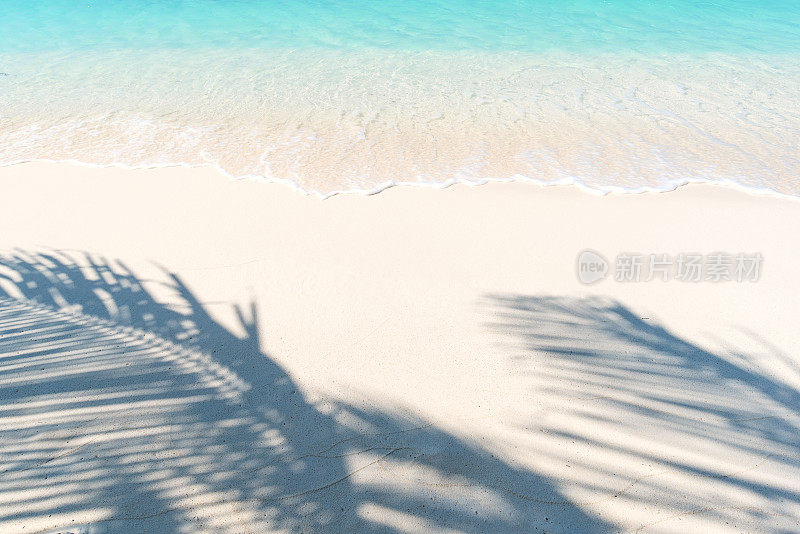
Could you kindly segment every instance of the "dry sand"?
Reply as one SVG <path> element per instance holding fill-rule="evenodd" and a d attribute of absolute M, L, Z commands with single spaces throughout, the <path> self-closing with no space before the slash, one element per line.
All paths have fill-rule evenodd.
<path fill-rule="evenodd" d="M 711 186 L 688 186 L 671 193 L 597 197 L 569 188 L 510 183 L 444 189 L 394 188 L 370 197 L 343 194 L 321 202 L 275 184 L 227 180 L 210 169 L 121 170 L 38 163 L 0 168 L 0 290 L 0 516 L 0 531 L 153 532 L 192 531 L 420 531 L 553 532 L 797 531 L 800 525 L 800 343 L 797 339 L 800 202 Z M 576 280 L 575 256 L 588 247 L 612 259 L 619 253 L 759 252 L 765 257 L 758 283 L 603 282 L 587 287 Z"/>

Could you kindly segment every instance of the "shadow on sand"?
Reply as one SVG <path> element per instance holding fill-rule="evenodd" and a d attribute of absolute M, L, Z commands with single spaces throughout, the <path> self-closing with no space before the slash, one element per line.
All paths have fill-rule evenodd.
<path fill-rule="evenodd" d="M 534 438 L 530 448 L 546 465 L 569 465 L 572 475 L 558 480 L 562 491 L 592 496 L 591 508 L 625 509 L 625 531 L 721 531 L 800 532 L 800 370 L 797 361 L 750 332 L 743 332 L 764 349 L 748 355 L 729 348 L 717 354 L 685 341 L 650 319 L 643 319 L 615 300 L 599 297 L 577 298 L 501 295 L 488 298 L 496 320 L 490 325 L 515 352 L 516 373 L 538 411 L 522 423 Z"/>
<path fill-rule="evenodd" d="M 333 532 L 453 530 L 491 532 L 601 532 L 611 527 L 570 503 L 548 479 L 504 461 L 484 448 L 396 410 L 358 408 L 331 401 L 312 403 L 286 371 L 260 350 L 256 304 L 234 310 L 246 335 L 238 338 L 217 322 L 176 274 L 168 273 L 169 287 L 182 305 L 167 305 L 153 297 L 152 287 L 119 262 L 107 262 L 91 255 L 70 256 L 63 252 L 33 253 L 18 251 L 0 258 L 0 531 L 127 532 L 243 531 L 262 532 L 268 529 Z M 787 443 L 789 428 L 772 436 Z"/>

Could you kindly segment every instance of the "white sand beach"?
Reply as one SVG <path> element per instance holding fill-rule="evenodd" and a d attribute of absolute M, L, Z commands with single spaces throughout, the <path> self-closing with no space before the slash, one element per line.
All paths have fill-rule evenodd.
<path fill-rule="evenodd" d="M 372 196 L 350 194 L 319 200 L 277 184 L 229 180 L 210 168 L 130 170 L 29 162 L 0 170 L 0 532 L 430 532 L 791 532 L 800 530 L 800 312 L 799 201 L 707 185 L 689 185 L 669 193 L 592 196 L 572 187 L 506 183 L 446 188 L 396 187 Z M 576 277 L 576 256 L 588 248 L 612 260 L 619 254 L 758 253 L 764 258 L 758 281 L 699 282 L 606 280 L 585 286 Z"/>

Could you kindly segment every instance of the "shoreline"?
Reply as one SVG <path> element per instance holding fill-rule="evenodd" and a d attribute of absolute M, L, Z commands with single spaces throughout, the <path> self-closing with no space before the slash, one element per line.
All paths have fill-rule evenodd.
<path fill-rule="evenodd" d="M 435 182 L 389 181 L 379 184 L 372 189 L 346 189 L 323 193 L 313 190 L 307 190 L 294 181 L 257 175 L 233 176 L 213 163 L 193 164 L 177 163 L 134 166 L 119 163 L 105 164 L 98 164 L 73 160 L 58 160 L 36 159 L 0 164 L 0 168 L 34 165 L 62 165 L 93 169 L 114 169 L 132 172 L 172 169 L 199 170 L 210 169 L 220 176 L 231 182 L 245 181 L 286 187 L 293 192 L 320 200 L 325 200 L 338 196 L 372 196 L 394 188 L 412 188 L 442 190 L 457 186 L 477 187 L 492 184 L 515 183 L 526 184 L 544 188 L 557 187 L 571 187 L 587 195 L 600 197 L 624 195 L 648 195 L 674 192 L 686 187 L 703 186 L 733 190 L 748 195 L 770 197 L 783 200 L 796 201 L 800 200 L 800 196 L 781 192 L 770 188 L 747 185 L 731 179 L 716 179 L 700 178 L 679 180 L 660 187 L 643 186 L 637 189 L 632 189 L 611 185 L 598 188 L 587 185 L 575 179 L 556 182 L 550 182 L 524 176 L 508 178 L 488 178 L 477 180 L 465 179 L 455 179 L 439 183 Z"/>
<path fill-rule="evenodd" d="M 436 183 L 529 177 L 549 183 L 576 183 L 592 189 L 670 189 L 690 178 L 713 177 L 800 195 L 793 177 L 797 174 L 795 112 L 800 72 L 791 56 L 739 57 L 607 57 L 599 62 L 590 57 L 429 53 L 339 53 L 285 52 L 197 55 L 190 51 L 166 50 L 150 54 L 122 51 L 12 61 L 0 83 L 11 106 L 0 126 L 0 149 L 5 163 L 42 159 L 147 167 L 156 164 L 211 164 L 232 177 L 262 176 L 322 194 L 354 189 L 374 191 L 397 181 Z"/>

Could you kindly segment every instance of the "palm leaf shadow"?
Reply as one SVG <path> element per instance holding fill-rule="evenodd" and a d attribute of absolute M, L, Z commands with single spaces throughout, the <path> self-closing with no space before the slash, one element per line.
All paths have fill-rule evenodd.
<path fill-rule="evenodd" d="M 584 470 L 582 477 L 561 484 L 589 491 L 601 497 L 626 501 L 633 507 L 675 510 L 665 518 L 625 526 L 634 530 L 657 526 L 665 520 L 697 519 L 748 530 L 790 532 L 800 528 L 800 490 L 795 482 L 800 478 L 800 393 L 796 386 L 800 374 L 781 376 L 763 369 L 756 358 L 740 352 L 715 353 L 688 342 L 650 319 L 645 320 L 616 300 L 602 297 L 576 298 L 492 294 L 486 301 L 497 319 L 490 325 L 514 345 L 516 369 L 543 410 L 554 415 L 530 423 L 538 435 L 546 435 L 552 462 Z M 797 362 L 756 336 L 767 351 L 767 362 L 782 362 L 786 372 L 797 371 Z"/>
<path fill-rule="evenodd" d="M 24 527 L 27 532 L 79 525 L 99 531 L 255 530 L 342 531 L 394 531 L 410 525 L 421 529 L 505 532 L 548 530 L 600 532 L 610 527 L 571 503 L 546 478 L 506 462 L 474 442 L 453 435 L 398 408 L 361 408 L 334 401 L 311 401 L 294 379 L 260 348 L 256 303 L 234 310 L 245 336 L 235 336 L 215 319 L 177 274 L 167 272 L 169 289 L 180 302 L 167 305 L 155 298 L 147 283 L 125 265 L 88 254 L 18 251 L 0 257 L 0 394 L 9 423 L 0 432 L 0 527 Z"/>

